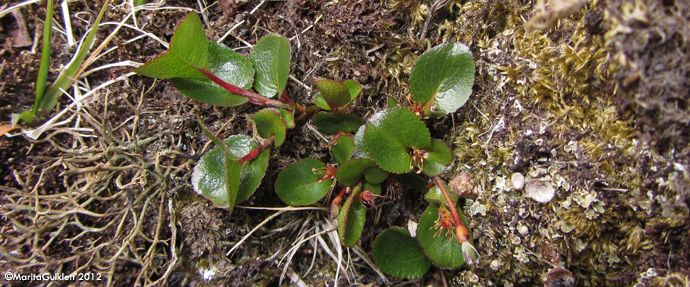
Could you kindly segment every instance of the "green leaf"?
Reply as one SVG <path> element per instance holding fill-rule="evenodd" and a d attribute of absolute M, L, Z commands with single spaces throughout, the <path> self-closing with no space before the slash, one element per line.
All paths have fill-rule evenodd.
<path fill-rule="evenodd" d="M 318 79 L 314 81 L 314 82 L 321 95 L 331 109 L 336 109 L 341 107 L 350 102 L 350 93 L 348 87 L 342 83 L 338 81 L 327 79 Z"/>
<path fill-rule="evenodd" d="M 142 66 L 133 71 L 145 76 L 159 79 L 184 78 L 203 81 L 209 79 L 201 72 L 194 67 L 202 68 L 208 70 L 209 62 L 209 47 L 202 23 L 197 13 L 191 11 L 182 22 L 178 26 L 171 41 L 168 51 L 160 55 L 149 61 Z"/>
<path fill-rule="evenodd" d="M 467 46 L 459 43 L 444 43 L 429 50 L 419 57 L 412 70 L 409 81 L 413 100 L 425 106 L 425 115 L 432 115 L 436 113 L 448 114 L 454 112 L 466 102 L 471 94 L 475 73 L 475 66 L 472 54 Z"/>
<path fill-rule="evenodd" d="M 251 196 L 256 190 L 260 184 L 263 177 L 264 177 L 269 160 L 270 150 L 264 150 L 254 159 L 242 165 L 239 189 L 236 201 L 238 203 L 242 202 Z"/>
<path fill-rule="evenodd" d="M 352 80 L 347 80 L 342 83 L 346 86 L 347 86 L 350 97 L 350 98 L 347 104 L 348 105 L 358 96 L 362 89 L 362 86 L 358 83 Z"/>
<path fill-rule="evenodd" d="M 366 169 L 364 173 L 366 181 L 373 184 L 378 184 L 382 182 L 387 179 L 389 173 L 383 170 L 377 166 L 373 166 Z"/>
<path fill-rule="evenodd" d="M 367 150 L 377 164 L 384 170 L 395 173 L 402 173 L 409 172 L 412 168 L 412 159 L 409 153 L 412 148 L 423 149 L 428 148 L 431 143 L 430 133 L 422 121 L 410 110 L 403 108 L 393 108 L 378 113 L 373 116 L 366 125 L 364 140 Z"/>
<path fill-rule="evenodd" d="M 79 79 L 79 71 L 87 66 L 82 66 L 86 57 L 92 46 L 94 38 L 98 31 L 99 26 L 106 12 L 110 7 L 110 0 L 108 0 L 103 3 L 100 11 L 89 32 L 80 44 L 70 62 L 61 71 L 51 86 L 44 93 L 40 90 L 44 90 L 46 82 L 43 79 L 43 75 L 47 75 L 48 66 L 43 71 L 39 69 L 39 75 L 37 81 L 37 93 L 33 109 L 25 111 L 20 114 L 12 114 L 12 126 L 16 125 L 19 119 L 29 123 L 33 122 L 36 114 L 39 110 L 50 111 L 56 106 L 58 97 L 74 83 L 74 79 Z M 50 37 L 49 33 L 45 33 L 41 60 L 42 64 L 46 62 L 46 57 L 50 57 L 50 41 L 45 41 L 45 38 Z M 47 22 L 52 22 L 53 10 L 52 12 L 53 1 L 49 1 L 46 16 Z M 51 29 L 52 24 L 46 24 L 43 30 Z"/>
<path fill-rule="evenodd" d="M 426 274 L 432 264 L 424 254 L 422 248 L 418 242 L 412 237 L 408 231 L 398 227 L 391 227 L 379 235 L 375 240 L 373 244 L 372 251 L 373 258 L 375 263 L 383 272 L 398 277 L 412 279 L 419 278 Z"/>
<path fill-rule="evenodd" d="M 359 187 L 355 187 L 355 188 L 344 204 L 338 216 L 338 230 L 342 243 L 346 246 L 351 247 L 355 245 L 361 236 L 365 221 L 366 208 L 357 200 L 359 197 Z"/>
<path fill-rule="evenodd" d="M 388 97 L 387 100 L 387 106 L 390 108 L 398 107 L 400 105 L 397 100 L 393 97 Z"/>
<path fill-rule="evenodd" d="M 461 246 L 454 236 L 454 231 L 452 228 L 447 234 L 445 229 L 437 233 L 437 229 L 433 228 L 438 216 L 438 211 L 439 207 L 435 206 L 429 206 L 422 216 L 417 228 L 417 238 L 425 253 L 437 266 L 445 268 L 455 268 L 461 266 L 464 262 L 464 258 Z"/>
<path fill-rule="evenodd" d="M 440 174 L 452 163 L 453 157 L 451 149 L 441 140 L 433 139 L 431 147 L 426 149 L 426 157 L 423 161 L 423 172 L 430 176 L 435 176 Z"/>
<path fill-rule="evenodd" d="M 331 154 L 334 160 L 340 164 L 341 164 L 350 159 L 354 152 L 355 148 L 354 142 L 351 136 L 343 135 L 338 137 L 335 143 L 331 149 Z"/>
<path fill-rule="evenodd" d="M 358 116 L 353 114 L 343 114 L 321 113 L 317 113 L 312 119 L 315 126 L 319 129 L 329 134 L 337 134 L 338 132 L 349 133 L 355 131 L 364 124 L 364 120 Z"/>
<path fill-rule="evenodd" d="M 447 202 L 441 190 L 435 185 L 434 185 L 425 193 L 424 198 L 427 201 L 431 203 L 438 204 L 443 204 L 447 205 Z M 449 192 L 449 194 L 453 203 L 456 203 L 459 197 L 458 195 Z M 446 190 L 450 190 L 448 186 L 446 184 Z"/>
<path fill-rule="evenodd" d="M 326 110 L 331 110 L 330 106 L 328 104 L 321 94 L 320 93 L 316 95 L 314 102 L 319 108 Z"/>
<path fill-rule="evenodd" d="M 355 153 L 352 155 L 355 157 L 371 158 L 371 157 L 366 149 L 366 147 L 364 141 L 364 134 L 366 126 L 365 125 L 361 125 L 353 138 L 356 148 Z"/>
<path fill-rule="evenodd" d="M 33 122 L 35 114 L 38 112 L 38 108 L 43 103 L 47 82 L 47 78 L 50 67 L 50 59 L 52 32 L 53 10 L 54 9 L 53 0 L 48 0 L 47 5 L 46 18 L 44 24 L 41 60 L 36 85 L 36 90 L 35 101 L 32 109 L 22 112 L 17 120 L 20 118 L 29 123 Z M 14 126 L 17 122 L 13 121 Z"/>
<path fill-rule="evenodd" d="M 279 112 L 274 109 L 268 108 L 260 111 L 253 115 L 252 120 L 255 122 L 258 134 L 263 138 L 268 138 L 273 135 L 275 135 L 274 142 L 276 146 L 280 146 L 284 142 L 286 135 L 286 126 L 283 120 L 280 116 Z"/>
<path fill-rule="evenodd" d="M 356 158 L 346 162 L 340 166 L 336 172 L 336 178 L 340 184 L 347 186 L 352 186 L 358 183 L 369 173 L 373 173 L 372 179 L 374 184 L 382 182 L 385 178 L 379 180 L 382 172 L 388 175 L 378 167 L 372 160 L 365 158 Z"/>
<path fill-rule="evenodd" d="M 295 206 L 312 204 L 324 197 L 328 192 L 333 182 L 333 179 L 323 179 L 325 169 L 327 165 L 315 159 L 304 159 L 284 169 L 278 177 L 275 188 L 278 195 L 286 204 Z"/>
<path fill-rule="evenodd" d="M 192 184 L 195 191 L 211 200 L 215 206 L 219 207 L 232 209 L 240 191 L 242 173 L 247 174 L 245 178 L 251 181 L 244 184 L 246 189 L 250 189 L 255 183 L 256 175 L 247 175 L 252 170 L 257 170 L 264 164 L 260 162 L 254 163 L 256 160 L 242 166 L 236 160 L 246 155 L 254 149 L 254 145 L 250 137 L 243 135 L 237 135 L 227 138 L 221 145 L 217 145 L 213 150 L 205 154 L 200 160 L 195 167 L 192 176 Z M 228 189 L 228 183 L 227 178 L 230 178 L 230 191 Z M 226 146 L 227 148 L 227 157 L 230 161 L 226 163 Z M 243 171 L 249 165 L 251 170 Z M 245 190 L 243 193 L 248 194 L 252 193 Z M 263 175 L 259 178 L 259 182 Z"/>
<path fill-rule="evenodd" d="M 348 106 L 358 96 L 362 89 L 360 84 L 352 80 L 345 80 L 342 84 L 347 87 L 348 91 L 349 100 L 347 102 L 344 106 Z M 323 92 L 317 94 L 314 101 L 317 106 L 325 110 L 332 110 L 328 103 L 324 97 Z M 332 80 L 328 80 L 328 81 L 336 82 Z M 318 89 L 318 84 L 317 87 Z"/>
<path fill-rule="evenodd" d="M 239 87 L 243 89 L 248 90 L 253 85 L 254 71 L 251 63 L 248 59 L 226 47 L 213 41 L 208 41 L 209 57 L 209 71 L 221 79 L 228 83 Z M 203 79 L 173 78 L 172 81 L 176 88 L 185 95 L 193 99 L 209 104 L 221 106 L 235 106 L 240 105 L 248 101 L 246 97 L 230 93 L 229 91 L 212 81 L 207 76 Z"/>
<path fill-rule="evenodd" d="M 287 39 L 281 36 L 272 34 L 266 36 L 259 40 L 250 53 L 250 59 L 256 71 L 256 76 L 254 82 L 254 89 L 261 95 L 268 98 L 271 98 L 282 93 L 285 88 L 288 76 L 291 56 L 291 52 L 289 43 Z"/>
<path fill-rule="evenodd" d="M 287 110 L 283 109 L 278 109 L 279 112 L 281 117 L 283 120 L 287 128 L 290 129 L 294 127 L 295 125 L 294 115 L 294 111 Z"/>

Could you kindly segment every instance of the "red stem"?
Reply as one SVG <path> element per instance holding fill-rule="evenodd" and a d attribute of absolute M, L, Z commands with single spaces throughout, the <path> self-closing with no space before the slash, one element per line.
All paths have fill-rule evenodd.
<path fill-rule="evenodd" d="M 285 109 L 292 109 L 291 106 L 283 102 L 267 98 L 255 93 L 250 92 L 234 85 L 230 84 L 219 78 L 211 72 L 201 68 L 194 67 L 208 77 L 211 80 L 225 89 L 231 93 L 242 96 L 248 98 L 249 102 L 258 105 L 263 106 L 267 105 L 284 108 Z"/>

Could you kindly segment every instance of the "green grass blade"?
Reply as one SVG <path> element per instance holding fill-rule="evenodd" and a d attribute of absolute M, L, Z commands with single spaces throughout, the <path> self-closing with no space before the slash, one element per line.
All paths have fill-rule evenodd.
<path fill-rule="evenodd" d="M 53 0 L 47 0 L 47 9 L 43 35 L 43 42 L 42 53 L 39 71 L 36 83 L 36 92 L 34 105 L 31 110 L 27 110 L 18 115 L 12 115 L 12 127 L 20 120 L 28 123 L 32 123 L 40 105 L 43 100 L 45 92 L 48 72 L 50 67 L 51 38 L 52 34 L 53 6 Z"/>
<path fill-rule="evenodd" d="M 80 45 L 76 54 L 76 55 L 63 71 L 59 75 L 55 82 L 47 91 L 44 98 L 38 107 L 46 111 L 51 111 L 55 106 L 57 102 L 57 98 L 61 91 L 69 88 L 77 74 L 87 55 L 87 54 L 91 47 L 99 26 L 103 18 L 105 13 L 109 6 L 110 0 L 106 0 L 101 9 L 92 29 L 90 30 L 85 39 Z"/>
<path fill-rule="evenodd" d="M 39 105 L 44 97 L 46 87 L 47 77 L 50 66 L 51 39 L 52 33 L 53 7 L 53 0 L 48 0 L 47 9 L 47 14 L 44 26 L 43 40 L 42 55 L 41 59 L 39 72 L 36 85 L 36 100 L 32 112 L 35 115 L 38 110 Z"/>

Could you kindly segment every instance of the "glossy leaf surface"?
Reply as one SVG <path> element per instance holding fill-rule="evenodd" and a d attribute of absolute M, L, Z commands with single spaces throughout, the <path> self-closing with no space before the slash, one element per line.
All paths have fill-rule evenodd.
<path fill-rule="evenodd" d="M 409 172 L 412 168 L 412 160 L 410 154 L 411 148 L 424 149 L 430 146 L 431 142 L 430 133 L 422 121 L 410 110 L 403 108 L 393 108 L 375 114 L 366 125 L 366 129 L 364 135 L 364 142 L 369 153 L 376 163 L 384 170 L 395 173 L 402 173 Z"/>
<path fill-rule="evenodd" d="M 398 277 L 412 279 L 422 277 L 429 270 L 431 263 L 425 255 L 418 241 L 413 238 L 408 231 L 398 227 L 391 227 L 379 235 L 374 242 L 373 247 L 373 258 L 376 264 L 383 272 Z"/>
<path fill-rule="evenodd" d="M 333 182 L 331 179 L 322 180 L 327 165 L 315 159 L 304 159 L 284 169 L 280 174 L 276 182 L 276 192 L 281 199 L 287 204 L 295 206 L 312 204 L 324 197 L 328 192 Z"/>
<path fill-rule="evenodd" d="M 356 147 L 355 152 L 353 156 L 356 157 L 371 158 L 371 157 L 366 149 L 366 147 L 364 141 L 364 134 L 366 127 L 365 125 L 361 125 L 355 134 L 353 138 Z"/>
<path fill-rule="evenodd" d="M 209 57 L 209 71 L 226 82 L 246 90 L 250 89 L 254 80 L 254 70 L 251 63 L 248 59 L 226 47 L 213 41 L 208 41 Z M 242 96 L 236 95 L 231 93 L 224 88 L 212 81 L 207 77 L 201 80 L 197 79 L 181 78 L 172 78 L 172 81 L 176 88 L 185 95 L 193 99 L 209 104 L 221 106 L 236 106 L 247 102 L 247 98 Z"/>
<path fill-rule="evenodd" d="M 282 93 L 285 88 L 288 76 L 291 56 L 290 46 L 288 40 L 281 36 L 273 34 L 264 37 L 259 40 L 250 53 L 250 59 L 253 64 L 256 73 L 254 81 L 254 89 L 261 95 L 268 98 L 271 98 Z"/>
<path fill-rule="evenodd" d="M 413 100 L 425 106 L 425 115 L 430 115 L 434 113 L 448 114 L 454 112 L 466 102 L 471 94 L 475 73 L 475 66 L 472 54 L 467 46 L 459 43 L 444 43 L 429 50 L 419 57 L 413 68 L 410 77 L 410 88 Z"/>
<path fill-rule="evenodd" d="M 247 165 L 251 166 L 251 170 L 244 171 L 246 175 L 245 178 L 250 179 L 258 176 L 262 177 L 265 167 L 259 176 L 248 173 L 261 170 L 262 163 L 258 161 L 254 167 L 254 161 L 241 166 L 236 160 L 246 155 L 254 149 L 254 145 L 250 137 L 243 135 L 235 135 L 226 139 L 224 143 L 227 147 L 228 154 L 231 162 L 226 164 L 226 158 L 225 151 L 223 146 L 217 146 L 202 157 L 195 167 L 192 176 L 192 184 L 195 191 L 211 200 L 216 207 L 232 208 L 231 202 L 233 202 L 232 193 L 234 192 L 235 199 L 238 198 L 239 188 L 242 184 L 240 180 L 242 176 L 243 170 Z M 249 182 L 244 185 L 248 189 L 255 185 L 255 182 Z M 228 185 L 227 176 L 231 179 L 230 186 L 231 184 L 230 192 L 228 192 Z M 245 194 L 251 194 L 253 191 L 244 191 Z M 236 182 L 232 181 L 237 178 Z"/>

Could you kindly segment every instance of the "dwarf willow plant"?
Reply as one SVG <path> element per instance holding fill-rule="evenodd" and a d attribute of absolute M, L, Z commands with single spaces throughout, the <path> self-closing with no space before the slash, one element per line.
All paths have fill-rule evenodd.
<path fill-rule="evenodd" d="M 134 71 L 143 75 L 161 79 L 172 79 L 173 84 L 186 96 L 210 104 L 225 106 L 241 105 L 247 102 L 267 107 L 251 116 L 254 136 L 234 135 L 221 142 L 201 123 L 203 131 L 217 146 L 202 157 L 193 171 L 192 183 L 195 190 L 212 201 L 215 206 L 232 210 L 235 205 L 251 196 L 260 184 L 268 165 L 270 147 L 283 145 L 288 130 L 295 126 L 295 119 L 313 115 L 312 122 L 320 130 L 332 136 L 329 146 L 332 161 L 327 163 L 311 158 L 303 159 L 284 169 L 277 178 L 275 189 L 281 200 L 292 206 L 310 205 L 322 200 L 337 184 L 340 191 L 331 203 L 331 217 L 337 218 L 339 238 L 345 246 L 354 246 L 359 240 L 364 227 L 367 207 L 374 207 L 383 185 L 394 185 L 423 173 L 432 180 L 426 188 L 425 200 L 431 203 L 422 216 L 414 237 L 408 231 L 398 227 L 391 227 L 378 236 L 373 245 L 373 257 L 377 265 L 385 272 L 398 277 L 415 278 L 424 275 L 433 263 L 440 267 L 455 268 L 478 257 L 469 241 L 471 237 L 463 218 L 456 208 L 458 196 L 449 193 L 440 176 L 453 161 L 452 151 L 445 142 L 432 138 L 423 118 L 434 118 L 454 112 L 466 102 L 471 93 L 475 70 L 472 56 L 467 47 L 457 43 L 446 43 L 433 48 L 422 55 L 415 64 L 410 77 L 411 95 L 407 106 L 392 104 L 366 120 L 347 111 L 349 106 L 362 90 L 361 85 L 351 80 L 341 82 L 328 79 L 316 79 L 315 84 L 320 93 L 316 96 L 315 105 L 305 107 L 291 101 L 284 91 L 289 73 L 290 45 L 283 36 L 269 35 L 259 40 L 247 58 L 206 38 L 201 21 L 196 13 L 190 13 L 178 27 L 167 51 Z"/>

